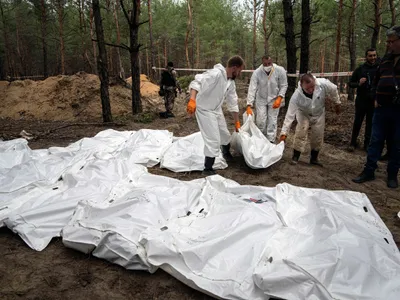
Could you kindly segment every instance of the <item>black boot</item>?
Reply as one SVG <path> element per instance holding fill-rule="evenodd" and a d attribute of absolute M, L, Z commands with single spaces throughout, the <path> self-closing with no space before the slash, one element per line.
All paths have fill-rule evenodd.
<path fill-rule="evenodd" d="M 174 118 L 175 116 L 172 112 L 168 112 L 166 113 L 168 118 Z"/>
<path fill-rule="evenodd" d="M 316 165 L 322 167 L 324 166 L 319 162 L 318 158 L 319 152 L 320 151 L 315 150 L 311 150 L 311 153 L 310 164 Z"/>
<path fill-rule="evenodd" d="M 390 188 L 398 188 L 398 182 L 397 175 L 399 174 L 395 173 L 392 173 L 394 174 L 388 174 L 387 185 Z"/>
<path fill-rule="evenodd" d="M 221 148 L 224 159 L 228 162 L 232 162 L 234 159 L 231 153 L 230 152 L 230 144 L 226 144 L 228 145 L 222 145 Z"/>
<path fill-rule="evenodd" d="M 369 172 L 364 170 L 357 178 L 352 179 L 353 182 L 358 183 L 363 183 L 365 182 L 374 180 L 375 178 L 374 172 Z"/>
<path fill-rule="evenodd" d="M 298 163 L 300 156 L 301 152 L 294 149 L 292 159 L 291 164 L 296 165 Z"/>
<path fill-rule="evenodd" d="M 205 157 L 205 167 L 202 173 L 203 175 L 208 176 L 215 175 L 216 173 L 214 169 L 213 170 L 213 165 L 215 161 L 215 157 Z"/>
<path fill-rule="evenodd" d="M 160 111 L 159 116 L 161 119 L 165 119 L 168 118 L 167 113 L 168 112 L 161 112 Z"/>

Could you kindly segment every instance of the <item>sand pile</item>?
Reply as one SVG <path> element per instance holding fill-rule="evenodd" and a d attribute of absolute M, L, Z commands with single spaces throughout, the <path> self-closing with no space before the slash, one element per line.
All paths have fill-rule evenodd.
<path fill-rule="evenodd" d="M 20 80 L 9 83 L 5 81 L 0 81 L 0 117 L 7 117 L 15 119 L 24 118 L 33 118 L 45 120 L 81 120 L 97 118 L 101 117 L 100 82 L 97 75 L 81 72 L 71 76 L 60 75 L 55 77 L 50 77 L 43 81 Z M 131 90 L 119 85 L 114 85 L 109 88 L 111 107 L 113 116 L 119 116 L 131 113 Z M 150 82 L 145 75 L 143 75 L 141 85 L 142 102 L 144 111 L 161 111 L 163 108 L 163 100 L 158 95 L 158 87 Z"/>
<path fill-rule="evenodd" d="M 140 77 L 140 88 L 142 97 L 158 97 L 159 86 L 152 83 L 145 74 L 141 74 Z M 132 76 L 125 80 L 131 85 L 132 83 Z"/>

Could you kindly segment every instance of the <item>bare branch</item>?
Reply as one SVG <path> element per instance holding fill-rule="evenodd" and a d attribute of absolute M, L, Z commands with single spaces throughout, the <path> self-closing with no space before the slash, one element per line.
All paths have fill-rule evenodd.
<path fill-rule="evenodd" d="M 105 42 L 105 45 L 113 47 L 119 48 L 130 51 L 130 47 L 127 46 L 123 44 L 121 45 L 119 45 L 108 43 Z M 95 39 L 92 39 L 92 41 L 97 42 L 99 42 Z"/>
<path fill-rule="evenodd" d="M 145 24 L 149 22 L 149 20 L 146 20 L 141 22 L 137 25 L 139 26 Z"/>
<path fill-rule="evenodd" d="M 127 19 L 129 26 L 130 27 L 133 25 L 131 24 L 129 16 L 126 10 L 124 5 L 124 1 L 122 0 L 120 0 L 120 4 L 126 19 Z"/>
<path fill-rule="evenodd" d="M 320 40 L 317 38 L 313 40 L 308 44 L 310 45 L 314 42 Z"/>

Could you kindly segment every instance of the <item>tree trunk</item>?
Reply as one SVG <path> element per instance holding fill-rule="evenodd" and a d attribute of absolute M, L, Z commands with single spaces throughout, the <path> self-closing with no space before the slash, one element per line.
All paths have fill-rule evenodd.
<path fill-rule="evenodd" d="M 165 37 L 164 42 L 164 66 L 166 66 L 168 62 L 168 53 L 167 40 Z"/>
<path fill-rule="evenodd" d="M 47 17 L 45 0 L 41 0 L 40 4 L 41 14 L 41 19 L 40 17 L 41 23 L 41 37 L 42 43 L 43 63 L 43 74 L 44 78 L 48 78 L 48 68 L 47 47 Z"/>
<path fill-rule="evenodd" d="M 339 4 L 337 22 L 336 42 L 335 60 L 334 71 L 334 72 L 338 72 L 339 71 L 340 61 L 340 57 L 341 37 L 341 27 L 343 8 L 343 0 L 339 0 Z M 333 79 L 333 81 L 336 85 L 338 82 L 338 76 L 336 76 Z"/>
<path fill-rule="evenodd" d="M 263 18 L 262 23 L 263 23 L 264 41 L 264 55 L 268 55 L 269 49 L 269 38 L 270 34 L 268 34 L 267 23 L 267 14 L 269 6 L 269 1 L 267 0 L 265 0 L 264 5 L 263 14 Z"/>
<path fill-rule="evenodd" d="M 142 112 L 142 104 L 140 94 L 140 72 L 139 51 L 141 46 L 139 43 L 139 27 L 141 24 L 139 20 L 140 14 L 141 0 L 132 0 L 132 9 L 127 12 L 124 5 L 124 1 L 120 0 L 120 4 L 129 25 L 130 43 L 129 51 L 130 51 L 131 68 L 132 84 L 132 113 L 137 114 Z"/>
<path fill-rule="evenodd" d="M 389 0 L 389 3 L 391 15 L 391 27 L 396 25 L 396 9 L 394 4 L 394 0 Z"/>
<path fill-rule="evenodd" d="M 196 33 L 196 68 L 199 68 L 200 64 L 200 42 L 199 31 L 197 28 Z"/>
<path fill-rule="evenodd" d="M 11 59 L 11 53 L 9 43 L 9 39 L 7 29 L 8 28 L 6 22 L 4 14 L 3 4 L 1 0 L 0 1 L 0 11 L 2 19 L 3 30 L 3 34 L 5 45 L 5 53 L 7 69 L 6 75 L 13 77 L 14 75 Z"/>
<path fill-rule="evenodd" d="M 253 61 L 253 69 L 256 69 L 257 65 L 257 56 L 256 58 L 257 52 L 257 43 L 256 45 L 257 39 L 257 31 L 256 33 L 257 25 L 257 0 L 253 0 L 253 51 L 252 55 Z"/>
<path fill-rule="evenodd" d="M 150 79 L 152 75 L 152 71 L 151 67 L 153 66 L 150 66 L 149 55 L 148 49 L 146 49 L 146 74 L 148 74 L 150 77 Z"/>
<path fill-rule="evenodd" d="M 64 36 L 63 25 L 64 9 L 64 5 L 62 0 L 58 0 L 57 3 L 57 9 L 59 28 L 60 50 L 60 56 L 61 70 L 61 74 L 65 75 L 65 51 Z"/>
<path fill-rule="evenodd" d="M 93 23 L 94 18 L 93 13 L 93 9 L 91 6 L 90 11 L 90 31 L 92 42 L 93 53 L 94 61 L 98 60 L 97 59 L 96 43 L 95 43 L 94 39 L 95 35 Z M 98 70 L 94 69 L 95 73 L 98 73 Z"/>
<path fill-rule="evenodd" d="M 294 28 L 293 9 L 293 4 L 291 0 L 282 0 L 283 5 L 285 29 L 285 33 L 284 35 L 286 43 L 287 65 L 287 70 L 289 74 L 296 74 L 296 66 L 297 62 L 296 55 L 296 49 Z M 288 77 L 288 84 L 287 99 L 290 99 L 296 88 L 296 77 Z"/>
<path fill-rule="evenodd" d="M 192 14 L 191 31 L 191 62 L 193 67 L 195 63 L 195 58 L 194 54 L 195 50 L 195 37 L 194 16 L 193 18 L 194 13 L 193 2 L 192 5 Z"/>
<path fill-rule="evenodd" d="M 310 33 L 311 20 L 310 7 L 310 0 L 302 0 L 302 12 L 301 35 L 301 43 L 300 66 L 300 74 L 308 73 L 309 69 L 309 55 Z"/>
<path fill-rule="evenodd" d="M 132 80 L 132 108 L 133 114 L 142 113 L 142 104 L 140 94 L 140 79 L 139 56 L 139 52 L 140 46 L 138 42 L 139 36 L 138 37 L 139 26 L 140 4 L 140 0 L 133 0 L 133 10 L 131 13 L 131 22 L 132 26 L 130 30 L 130 34 L 131 42 L 130 46 L 131 50 L 131 58 Z"/>
<path fill-rule="evenodd" d="M 118 2 L 118 0 L 117 0 L 113 3 L 114 11 L 113 11 L 115 26 L 116 24 L 117 41 L 117 45 L 120 45 L 121 43 L 120 30 L 119 26 L 118 11 L 119 7 Z M 123 79 L 125 79 L 125 73 L 122 64 L 120 52 L 120 48 L 116 47 L 117 56 L 118 68 L 118 72 L 119 76 Z"/>
<path fill-rule="evenodd" d="M 23 49 L 21 51 L 21 43 L 23 46 L 23 42 L 20 39 L 20 27 L 22 23 L 22 21 L 20 17 L 20 12 L 18 7 L 15 7 L 16 29 L 15 27 L 16 39 L 16 49 L 18 58 L 20 65 L 20 73 L 22 72 L 21 76 L 22 75 L 27 75 L 27 66 L 25 62 L 25 57 L 26 57 L 24 52 Z"/>
<path fill-rule="evenodd" d="M 320 52 L 321 51 L 320 55 L 321 61 L 320 72 L 323 73 L 324 73 L 325 65 L 325 53 L 326 45 L 326 41 L 325 39 L 322 45 L 321 44 L 321 48 Z"/>
<path fill-rule="evenodd" d="M 77 4 L 78 8 L 79 20 L 79 31 L 80 35 L 81 51 L 82 62 L 84 63 L 85 67 L 87 66 L 87 68 L 83 68 L 86 70 L 91 70 L 91 73 L 96 73 L 95 68 L 90 60 L 87 52 L 86 41 L 86 24 L 84 18 L 84 12 L 85 0 L 78 0 Z"/>
<path fill-rule="evenodd" d="M 382 7 L 382 0 L 374 0 L 373 6 L 374 4 L 374 23 L 373 32 L 371 40 L 371 48 L 376 48 L 377 46 L 378 41 L 380 33 L 382 21 L 382 11 L 381 13 Z"/>
<path fill-rule="evenodd" d="M 150 51 L 151 57 L 151 67 L 149 71 L 150 78 L 154 80 L 157 80 L 156 75 L 157 73 L 151 68 L 156 66 L 156 62 L 155 47 L 153 41 L 153 24 L 151 6 L 151 0 L 148 0 L 147 2 L 148 8 L 149 28 Z"/>
<path fill-rule="evenodd" d="M 111 105 L 110 107 L 109 93 L 108 84 L 109 86 L 108 69 L 107 54 L 105 45 L 103 28 L 100 9 L 99 0 L 92 0 L 93 11 L 96 30 L 97 41 L 98 45 L 99 53 L 97 63 L 98 61 L 98 69 L 100 81 L 101 82 L 100 87 L 101 96 L 102 110 L 103 122 L 112 122 Z"/>
<path fill-rule="evenodd" d="M 187 0 L 187 6 L 188 14 L 187 27 L 185 41 L 186 62 L 188 68 L 191 68 L 191 64 L 189 56 L 189 38 L 191 30 L 192 16 L 192 9 L 193 5 L 192 4 L 192 0 Z"/>
<path fill-rule="evenodd" d="M 350 71 L 354 71 L 356 67 L 356 41 L 355 26 L 356 18 L 357 0 L 352 0 L 352 4 L 349 22 L 348 44 L 349 48 L 350 60 Z M 354 89 L 350 88 L 349 84 L 348 87 L 348 100 L 350 101 L 354 101 Z"/>

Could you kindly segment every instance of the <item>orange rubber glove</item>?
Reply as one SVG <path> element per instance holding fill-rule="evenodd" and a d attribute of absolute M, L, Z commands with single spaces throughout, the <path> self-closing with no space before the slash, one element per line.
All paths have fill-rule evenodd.
<path fill-rule="evenodd" d="M 281 135 L 279 141 L 279 142 L 284 141 L 284 143 L 287 137 L 286 135 Z"/>
<path fill-rule="evenodd" d="M 236 132 L 238 132 L 240 127 L 241 127 L 240 121 L 236 121 L 238 122 L 235 122 L 235 128 Z"/>
<path fill-rule="evenodd" d="M 193 115 L 195 113 L 196 107 L 196 103 L 195 99 L 191 98 L 188 103 L 187 106 L 187 112 L 189 115 Z"/>
<path fill-rule="evenodd" d="M 272 107 L 274 108 L 272 109 L 276 109 L 279 108 L 283 99 L 281 96 L 278 96 L 274 102 Z"/>
<path fill-rule="evenodd" d="M 247 116 L 248 115 L 253 115 L 253 113 L 252 109 L 250 105 L 248 105 L 246 109 Z"/>

